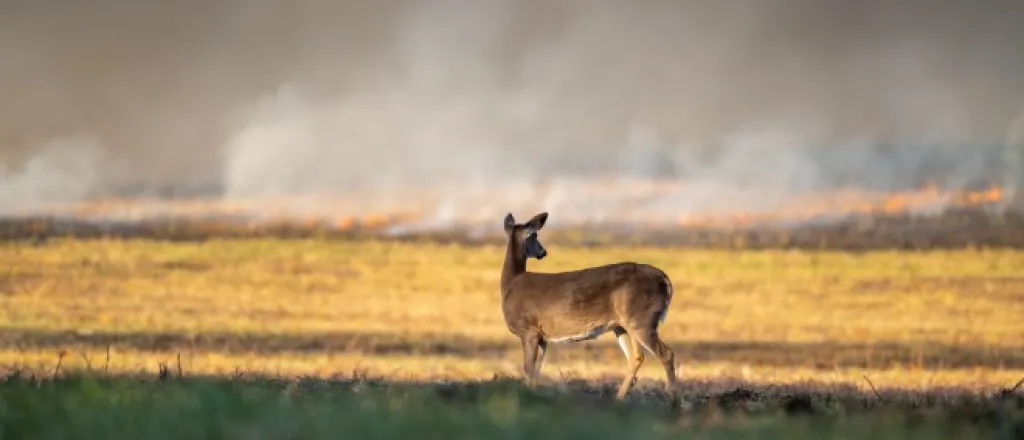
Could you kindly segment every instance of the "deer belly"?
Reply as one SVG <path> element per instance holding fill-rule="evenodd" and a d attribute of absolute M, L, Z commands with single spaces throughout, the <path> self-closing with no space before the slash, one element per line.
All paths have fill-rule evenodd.
<path fill-rule="evenodd" d="M 611 330 L 614 326 L 610 324 L 605 324 L 591 327 L 579 333 L 562 336 L 549 336 L 545 339 L 550 343 L 568 343 L 579 342 L 594 339 Z"/>

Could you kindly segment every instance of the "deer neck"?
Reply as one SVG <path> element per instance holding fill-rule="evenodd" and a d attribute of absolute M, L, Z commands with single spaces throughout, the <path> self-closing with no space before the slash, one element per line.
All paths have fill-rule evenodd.
<path fill-rule="evenodd" d="M 503 298 L 507 292 L 509 286 L 514 277 L 523 273 L 526 271 L 526 258 L 521 248 L 511 236 L 508 243 L 501 278 L 501 289 Z"/>

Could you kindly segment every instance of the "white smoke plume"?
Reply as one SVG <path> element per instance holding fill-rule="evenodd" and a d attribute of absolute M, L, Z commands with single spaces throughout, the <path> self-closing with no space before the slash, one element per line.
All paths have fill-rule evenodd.
<path fill-rule="evenodd" d="M 0 162 L 0 213 L 22 214 L 31 213 L 33 209 L 43 204 L 49 205 L 76 202 L 88 195 L 89 189 L 98 178 L 97 172 L 101 150 L 95 139 L 83 136 L 69 136 L 50 140 L 35 148 L 36 152 L 16 169 L 10 169 Z"/>
<path fill-rule="evenodd" d="M 520 217 L 544 208 L 560 221 L 598 221 L 624 215 L 671 219 L 696 214 L 773 210 L 805 192 L 851 187 L 887 191 L 933 184 L 959 188 L 987 179 L 1018 186 L 1020 141 L 1013 141 L 1013 123 L 1024 115 L 1024 4 L 1012 1 L 921 0 L 840 2 L 781 0 L 703 2 L 529 1 L 188 1 L 176 2 L 101 0 L 86 6 L 46 7 L 50 2 L 10 1 L 0 24 L 0 94 L 11 97 L 0 102 L 0 158 L 10 170 L 52 155 L 33 146 L 67 132 L 97 133 L 103 161 L 67 171 L 57 166 L 25 178 L 7 176 L 1 194 L 20 205 L 52 197 L 58 186 L 34 187 L 41 173 L 65 174 L 85 182 L 60 194 L 65 200 L 110 193 L 206 193 L 226 201 L 284 198 L 286 215 L 335 217 L 346 214 L 409 210 L 429 213 L 420 226 L 443 227 L 459 220 L 492 224 L 510 210 Z M 641 188 L 667 181 L 680 183 L 655 191 Z"/>

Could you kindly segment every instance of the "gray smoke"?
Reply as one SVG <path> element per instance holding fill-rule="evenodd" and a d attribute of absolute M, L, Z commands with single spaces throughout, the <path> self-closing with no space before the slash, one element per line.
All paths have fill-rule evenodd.
<path fill-rule="evenodd" d="M 722 1 L 295 1 L 241 0 L 160 2 L 155 0 L 39 1 L 4 0 L 0 22 L 0 214 L 44 202 L 71 201 L 104 194 L 212 194 L 227 200 L 280 196 L 294 200 L 285 211 L 331 215 L 425 205 L 438 226 L 470 215 L 497 222 L 505 212 L 543 209 L 594 220 L 634 205 L 648 215 L 674 217 L 688 213 L 768 210 L 803 192 L 847 186 L 888 191 L 932 182 L 957 188 L 986 181 L 1020 183 L 1020 121 L 1024 114 L 1024 8 L 1022 1 L 866 0 L 855 2 L 796 0 Z M 679 179 L 688 184 L 653 196 L 635 194 L 624 185 L 592 188 L 599 179 Z M 328 207 L 318 196 L 340 196 Z"/>

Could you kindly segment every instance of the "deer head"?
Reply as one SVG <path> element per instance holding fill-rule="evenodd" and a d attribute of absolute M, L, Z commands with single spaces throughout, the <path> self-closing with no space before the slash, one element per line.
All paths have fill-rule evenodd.
<path fill-rule="evenodd" d="M 543 259 L 547 254 L 546 250 L 539 240 L 538 235 L 538 231 L 543 228 L 548 216 L 547 211 L 536 215 L 524 224 L 516 224 L 515 220 L 512 214 L 508 213 L 504 221 L 504 229 L 509 238 L 511 244 L 517 257 L 523 260 L 530 258 Z"/>

